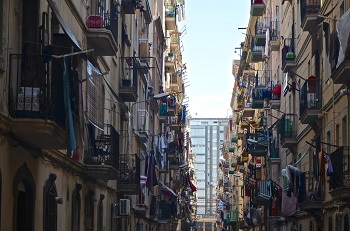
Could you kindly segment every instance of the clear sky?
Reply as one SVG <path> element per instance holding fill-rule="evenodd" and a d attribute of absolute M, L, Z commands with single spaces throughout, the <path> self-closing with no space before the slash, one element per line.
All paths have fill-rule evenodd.
<path fill-rule="evenodd" d="M 183 63 L 186 63 L 187 73 L 185 83 L 187 80 L 186 95 L 188 99 L 189 112 L 192 117 L 224 118 L 231 114 L 230 103 L 233 85 L 232 64 L 232 59 L 239 59 L 239 50 L 235 53 L 235 48 L 239 47 L 245 36 L 245 30 L 238 30 L 239 27 L 247 27 L 249 19 L 250 9 L 250 1 L 236 0 L 187 0 L 185 9 L 186 19 L 180 23 L 179 31 L 186 26 L 186 33 L 182 34 L 183 47 Z"/>

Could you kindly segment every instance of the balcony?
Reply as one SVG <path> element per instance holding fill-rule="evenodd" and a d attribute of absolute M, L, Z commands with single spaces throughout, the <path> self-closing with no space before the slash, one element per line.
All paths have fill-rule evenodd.
<path fill-rule="evenodd" d="M 168 104 L 168 115 L 171 116 L 175 116 L 176 114 L 176 99 L 173 95 L 173 97 L 170 97 L 167 102 Z"/>
<path fill-rule="evenodd" d="M 176 53 L 180 51 L 180 38 L 181 32 L 175 31 L 174 30 L 171 34 L 170 39 L 170 48 L 171 52 Z"/>
<path fill-rule="evenodd" d="M 176 28 L 176 16 L 175 7 L 171 6 L 166 6 L 165 13 L 165 24 L 166 30 L 175 30 Z"/>
<path fill-rule="evenodd" d="M 251 149 L 249 149 L 249 153 L 254 157 L 257 157 L 266 156 L 268 152 L 268 146 L 263 144 L 257 143 L 256 145 L 255 143 Z"/>
<path fill-rule="evenodd" d="M 94 144 L 84 156 L 85 172 L 88 175 L 96 179 L 109 180 L 116 180 L 118 176 L 119 162 L 119 135 L 113 126 L 109 124 L 105 126 L 105 133 L 101 134 L 94 140 Z"/>
<path fill-rule="evenodd" d="M 141 193 L 138 196 L 137 202 L 134 208 L 136 212 L 142 214 L 142 215 L 146 215 L 147 212 L 149 207 L 148 204 L 147 199 L 145 199 L 149 196 L 147 194 L 146 196 L 143 189 L 141 189 Z"/>
<path fill-rule="evenodd" d="M 321 94 L 321 81 L 315 77 L 314 76 L 310 76 L 305 82 L 301 88 L 299 94 L 300 92 L 300 120 L 302 124 L 314 124 L 318 119 L 319 121 L 319 115 L 321 112 L 320 110 L 322 105 L 321 104 L 322 95 Z"/>
<path fill-rule="evenodd" d="M 63 60 L 53 59 L 48 59 L 47 56 L 35 55 L 11 54 L 9 57 L 9 79 L 8 90 L 9 96 L 8 109 L 13 122 L 11 126 L 11 131 L 15 136 L 32 145 L 44 149 L 66 149 L 68 146 L 68 139 L 65 108 L 63 90 Z M 73 90 L 71 97 L 78 97 Z M 76 74 L 69 68 L 69 74 Z M 55 79 L 55 84 L 52 83 Z"/>
<path fill-rule="evenodd" d="M 166 123 L 167 119 L 168 111 L 168 107 L 167 103 L 161 103 L 159 106 L 159 119 L 160 123 Z"/>
<path fill-rule="evenodd" d="M 267 88 L 266 86 L 260 86 L 253 88 L 252 93 L 252 101 L 251 108 L 254 109 L 261 109 L 267 106 L 265 102 L 267 102 L 270 94 L 270 92 Z"/>
<path fill-rule="evenodd" d="M 147 110 L 143 109 L 139 109 L 137 112 L 137 124 L 135 129 L 136 135 L 140 143 L 145 143 L 148 141 L 149 137 L 149 114 Z"/>
<path fill-rule="evenodd" d="M 266 5 L 265 4 L 265 0 L 251 0 L 251 12 L 250 10 L 251 16 L 262 16 L 264 14 Z"/>
<path fill-rule="evenodd" d="M 337 84 L 349 84 L 350 82 L 350 77 L 349 79 L 350 73 L 350 60 L 346 58 L 340 63 L 340 65 L 335 68 L 331 75 L 331 77 L 334 83 Z"/>
<path fill-rule="evenodd" d="M 255 205 L 267 205 L 272 197 L 272 182 L 268 180 L 259 180 L 261 181 L 257 181 L 255 187 L 254 191 L 254 196 L 252 202 Z"/>
<path fill-rule="evenodd" d="M 257 46 L 265 46 L 266 44 L 266 31 L 269 30 L 270 24 L 270 18 L 266 17 L 262 17 L 257 19 L 255 27 L 255 31 L 254 44 Z"/>
<path fill-rule="evenodd" d="M 292 70 L 296 65 L 295 60 L 296 56 L 294 52 L 294 48 L 293 41 L 291 38 L 285 38 L 284 41 L 284 45 L 282 49 L 282 69 L 283 73 L 286 73 Z"/>
<path fill-rule="evenodd" d="M 280 121 L 281 141 L 281 146 L 284 148 L 294 148 L 297 144 L 296 135 L 295 116 L 296 115 L 290 115 L 284 114 L 281 119 Z"/>
<path fill-rule="evenodd" d="M 262 46 L 256 46 L 252 43 L 251 49 L 249 53 L 249 57 L 248 58 L 249 62 L 254 63 L 260 62 L 264 61 L 264 57 L 265 57 L 263 53 L 264 53 L 264 47 Z"/>
<path fill-rule="evenodd" d="M 165 58 L 165 69 L 166 73 L 175 73 L 176 68 L 175 59 L 175 55 L 172 53 L 168 53 L 167 57 L 166 55 Z"/>
<path fill-rule="evenodd" d="M 318 13 L 320 9 L 320 0 L 300 0 L 301 12 L 301 27 L 303 30 L 304 31 L 309 31 L 314 28 L 316 24 L 315 24 L 318 17 Z"/>
<path fill-rule="evenodd" d="M 277 21 L 271 21 L 270 24 L 271 24 L 269 33 L 270 37 L 270 47 L 271 51 L 279 51 L 280 49 L 281 40 L 280 33 L 280 23 Z"/>
<path fill-rule="evenodd" d="M 150 44 L 148 39 L 139 39 L 139 55 L 141 59 L 144 58 L 149 58 L 150 56 L 150 48 L 151 50 Z"/>
<path fill-rule="evenodd" d="M 174 92 L 178 92 L 180 91 L 180 87 L 182 84 L 182 79 L 179 75 L 179 74 L 175 72 L 170 75 L 170 90 Z"/>
<path fill-rule="evenodd" d="M 321 198 L 321 193 L 317 193 L 316 187 L 315 186 L 317 183 L 317 179 L 311 174 L 305 177 L 306 189 L 302 190 L 299 194 L 298 199 L 298 206 L 300 211 L 306 212 L 310 214 L 314 213 L 316 211 L 320 211 L 322 208 L 322 204 L 323 202 Z"/>
<path fill-rule="evenodd" d="M 270 139 L 269 146 L 269 154 L 268 159 L 271 164 L 279 164 L 281 160 L 279 153 L 279 145 L 277 137 L 273 137 Z"/>
<path fill-rule="evenodd" d="M 130 61 L 132 66 L 126 67 L 123 72 L 124 74 L 119 86 L 119 95 L 121 99 L 125 102 L 136 102 L 138 97 L 137 91 L 137 87 L 138 71 L 137 71 L 135 62 L 131 61 Z"/>
<path fill-rule="evenodd" d="M 177 116 L 171 116 L 173 117 L 168 117 L 168 124 L 171 130 L 178 131 L 179 127 L 178 118 Z"/>
<path fill-rule="evenodd" d="M 121 9 L 123 13 L 128 14 L 135 14 L 136 9 L 138 6 L 138 1 L 136 0 L 122 0 L 121 5 Z"/>
<path fill-rule="evenodd" d="M 349 202 L 350 198 L 349 196 L 350 194 L 350 172 L 348 168 L 348 165 L 343 162 L 348 162 L 349 158 L 349 151 L 347 148 L 341 147 L 330 154 L 330 156 L 333 168 L 333 171 L 329 179 L 329 186 L 330 190 L 329 193 L 331 194 L 332 198 L 334 201 L 345 202 Z"/>
<path fill-rule="evenodd" d="M 120 154 L 120 158 L 119 165 L 120 172 L 119 177 L 117 183 L 117 191 L 118 193 L 122 193 L 128 195 L 139 195 L 141 189 L 140 186 L 140 158 L 135 154 Z M 130 160 L 128 159 L 131 158 Z"/>
<path fill-rule="evenodd" d="M 118 48 L 117 44 L 118 40 L 118 20 L 114 16 L 114 7 L 111 7 L 113 18 L 111 18 L 111 14 L 107 13 L 104 13 L 100 15 L 92 15 L 88 16 L 86 22 L 87 30 L 86 34 L 87 38 L 87 44 L 89 49 L 94 49 L 94 54 L 101 56 L 112 56 L 116 55 Z"/>
<path fill-rule="evenodd" d="M 270 108 L 274 109 L 278 109 L 280 108 L 281 100 L 281 84 L 277 84 L 272 81 L 271 82 L 271 95 L 270 104 Z"/>
<path fill-rule="evenodd" d="M 268 140 L 269 135 L 267 131 L 263 130 L 258 130 L 257 129 L 256 134 L 252 134 L 248 137 L 250 137 L 255 141 L 250 141 L 248 138 L 247 140 L 249 148 L 249 152 L 252 156 L 257 157 L 262 156 L 266 156 L 268 152 L 269 141 Z"/>

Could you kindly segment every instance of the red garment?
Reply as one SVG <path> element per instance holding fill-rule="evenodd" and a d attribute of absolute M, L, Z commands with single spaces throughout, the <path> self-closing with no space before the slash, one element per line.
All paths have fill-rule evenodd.
<path fill-rule="evenodd" d="M 278 96 L 281 96 L 281 85 L 280 84 L 278 85 L 273 89 L 271 91 L 272 93 Z"/>

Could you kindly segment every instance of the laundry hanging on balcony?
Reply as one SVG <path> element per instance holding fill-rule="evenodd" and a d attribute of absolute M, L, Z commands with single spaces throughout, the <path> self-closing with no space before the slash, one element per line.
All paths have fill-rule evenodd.
<path fill-rule="evenodd" d="M 140 184 L 141 186 L 145 185 L 147 180 L 147 176 L 141 175 L 140 178 Z"/>
<path fill-rule="evenodd" d="M 271 90 L 271 93 L 278 96 L 281 96 L 281 85 L 280 84 L 278 85 Z"/>
<path fill-rule="evenodd" d="M 160 180 L 161 191 L 164 195 L 172 199 L 178 196 L 177 195 L 177 194 L 167 186 L 163 183 Z"/>
<path fill-rule="evenodd" d="M 167 162 L 165 150 L 167 147 L 167 143 L 166 143 L 163 135 L 160 136 L 157 136 L 155 140 L 156 153 L 157 159 L 160 164 L 160 166 L 163 170 L 166 166 L 166 160 Z"/>
<path fill-rule="evenodd" d="M 197 187 L 195 186 L 191 180 L 190 176 L 191 175 L 187 174 L 187 177 L 189 185 L 192 191 L 193 192 L 197 191 Z"/>
<path fill-rule="evenodd" d="M 148 188 L 152 188 L 154 186 L 158 185 L 158 179 L 157 179 L 155 167 L 156 163 L 153 150 L 146 156 L 147 170 L 147 176 L 146 185 Z"/>
<path fill-rule="evenodd" d="M 339 50 L 338 61 L 336 67 L 338 68 L 339 66 L 343 61 L 347 52 L 350 48 L 349 46 L 348 48 L 348 42 L 350 30 L 349 23 L 350 25 L 350 9 L 348 9 L 341 17 L 339 22 L 336 27 L 337 32 L 339 41 Z"/>

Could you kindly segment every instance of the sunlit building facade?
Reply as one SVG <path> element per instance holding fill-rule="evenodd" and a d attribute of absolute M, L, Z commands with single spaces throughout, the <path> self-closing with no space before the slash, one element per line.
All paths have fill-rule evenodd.
<path fill-rule="evenodd" d="M 189 121 L 189 126 L 192 143 L 192 150 L 196 157 L 194 163 L 194 167 L 196 172 L 198 189 L 197 194 L 197 217 L 202 218 L 209 218 L 216 215 L 216 205 L 217 201 L 216 191 L 218 175 L 219 173 L 218 166 L 221 153 L 221 148 L 224 138 L 225 127 L 228 123 L 228 118 L 191 118 Z M 204 223 L 197 219 L 197 223 L 208 228 L 214 226 L 214 220 L 210 220 Z"/>

